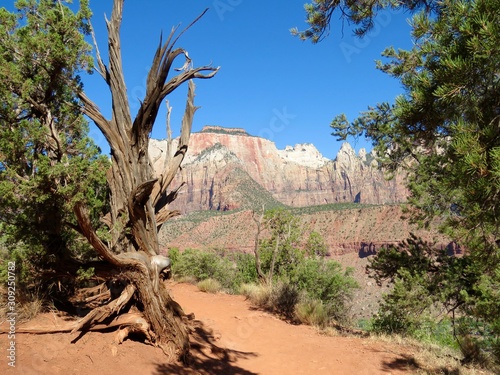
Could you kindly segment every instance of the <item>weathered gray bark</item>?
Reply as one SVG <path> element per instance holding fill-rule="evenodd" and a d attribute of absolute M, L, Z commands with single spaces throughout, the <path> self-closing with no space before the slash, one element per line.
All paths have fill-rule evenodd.
<path fill-rule="evenodd" d="M 122 67 L 119 32 L 122 18 L 123 0 L 114 0 L 111 20 L 107 21 L 108 34 L 109 64 L 105 64 L 97 49 L 97 61 L 98 71 L 110 88 L 112 99 L 112 116 L 110 121 L 103 116 L 95 103 L 82 92 L 79 96 L 83 103 L 83 112 L 91 118 L 102 132 L 110 145 L 112 164 L 107 176 L 111 194 L 111 212 L 102 220 L 110 227 L 111 239 L 109 243 L 102 241 L 92 227 L 86 208 L 77 204 L 74 209 L 81 233 L 85 236 L 101 257 L 113 267 L 121 269 L 125 282 L 133 286 L 133 296 L 127 295 L 128 301 L 134 299 L 148 325 L 148 339 L 155 345 L 162 347 L 166 352 L 184 356 L 188 350 L 188 335 L 177 305 L 170 297 L 165 287 L 158 280 L 159 276 L 151 262 L 151 258 L 159 253 L 158 230 L 162 223 L 178 213 L 168 209 L 168 203 L 175 199 L 176 190 L 167 191 L 187 151 L 195 109 L 193 78 L 212 78 L 219 69 L 208 66 L 192 68 L 187 52 L 180 48 L 174 48 L 178 37 L 174 38 L 174 28 L 165 43 L 161 41 L 154 57 L 147 81 L 146 95 L 135 118 L 131 117 Z M 185 82 L 188 82 L 188 96 L 177 149 L 159 176 L 155 177 L 148 151 L 149 137 L 160 106 L 165 97 Z M 172 64 L 178 57 L 185 58 L 185 63 L 180 73 L 167 80 Z M 82 320 L 77 328 L 89 327 L 102 321 L 103 317 L 96 321 L 91 313 Z M 120 313 L 120 309 L 106 310 L 109 316 Z"/>

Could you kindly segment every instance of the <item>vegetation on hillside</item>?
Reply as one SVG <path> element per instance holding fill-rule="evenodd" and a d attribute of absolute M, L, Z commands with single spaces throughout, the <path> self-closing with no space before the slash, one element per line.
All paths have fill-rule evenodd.
<path fill-rule="evenodd" d="M 410 205 L 407 212 L 410 219 L 425 226 L 437 217 L 442 223 L 441 230 L 466 249 L 463 258 L 447 258 L 429 245 L 412 238 L 397 249 L 388 249 L 378 254 L 370 268 L 377 279 L 386 278 L 394 282 L 394 291 L 386 296 L 377 325 L 392 330 L 414 331 L 416 326 L 425 324 L 425 320 L 418 317 L 430 315 L 431 319 L 437 319 L 435 311 L 443 311 L 453 322 L 453 333 L 464 352 L 466 362 L 481 361 L 486 357 L 495 357 L 500 366 L 500 300 L 497 293 L 500 288 L 500 76 L 500 3 L 494 0 L 396 1 L 375 1 L 366 3 L 317 0 L 305 6 L 311 29 L 301 32 L 293 31 L 302 38 L 318 42 L 325 36 L 334 12 L 339 11 L 342 17 L 356 24 L 355 34 L 363 37 L 373 26 L 378 11 L 388 8 L 401 8 L 414 13 L 411 21 L 413 46 L 412 50 L 399 50 L 389 47 L 382 54 L 385 60 L 377 62 L 377 68 L 400 81 L 405 91 L 392 103 L 379 103 L 351 122 L 342 114 L 332 121 L 333 134 L 339 138 L 364 135 L 371 139 L 378 153 L 380 165 L 388 171 L 405 170 L 409 175 Z"/>
<path fill-rule="evenodd" d="M 355 209 L 359 209 L 377 206 L 373 204 L 369 204 L 346 202 L 340 203 L 331 203 L 320 205 L 309 206 L 301 207 L 290 207 L 289 210 L 295 215 L 299 215 L 312 214 L 317 212 L 328 211 L 346 210 Z M 396 203 L 395 205 L 400 205 Z"/>
<path fill-rule="evenodd" d="M 298 220 L 287 211 L 279 209 L 266 211 L 262 218 L 262 224 L 267 230 L 267 235 L 258 239 L 256 254 L 228 252 L 222 249 L 209 251 L 187 249 L 181 252 L 177 249 L 170 249 L 169 255 L 172 260 L 172 274 L 178 281 L 192 278 L 196 281 L 210 280 L 200 285 L 204 289 L 212 291 L 217 285 L 229 292 L 246 294 L 256 305 L 275 312 L 287 319 L 325 327 L 332 324 L 342 324 L 345 328 L 351 324 L 350 302 L 353 292 L 359 286 L 353 278 L 351 269 L 344 269 L 338 262 L 325 258 L 326 252 L 323 238 L 314 231 L 305 244 L 299 243 L 303 229 L 298 224 Z"/>
<path fill-rule="evenodd" d="M 251 135 L 241 128 L 226 128 L 219 126 L 207 126 L 202 129 L 199 133 L 212 133 L 217 134 L 236 135 L 251 136 Z"/>

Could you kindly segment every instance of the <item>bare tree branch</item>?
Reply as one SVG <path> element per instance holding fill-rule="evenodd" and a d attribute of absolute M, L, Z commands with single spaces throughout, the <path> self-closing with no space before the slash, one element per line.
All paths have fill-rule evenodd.
<path fill-rule="evenodd" d="M 180 166 L 186 154 L 191 131 L 194 114 L 197 108 L 194 105 L 194 98 L 195 84 L 191 81 L 189 81 L 188 96 L 185 111 L 182 122 L 181 134 L 178 143 L 176 152 L 170 160 L 164 172 L 161 177 L 161 180 L 157 182 L 152 192 L 151 199 L 152 197 L 153 206 L 156 206 L 161 196 L 172 181 Z"/>
<path fill-rule="evenodd" d="M 254 243 L 254 253 L 256 270 L 259 278 L 262 281 L 267 281 L 266 277 L 261 267 L 261 262 L 259 252 L 260 236 L 262 228 L 262 225 L 265 213 L 265 206 L 263 203 L 262 207 L 262 211 L 259 217 L 257 218 L 255 209 L 252 212 L 252 218 L 256 225 L 257 229 L 255 236 Z"/>
<path fill-rule="evenodd" d="M 80 228 L 79 232 L 83 234 L 87 239 L 88 241 L 103 259 L 115 266 L 122 266 L 122 262 L 119 261 L 105 244 L 101 240 L 97 235 L 94 230 L 91 223 L 88 213 L 83 204 L 77 203 L 74 207 L 75 215 Z"/>
<path fill-rule="evenodd" d="M 180 211 L 176 210 L 169 210 L 165 208 L 167 207 L 163 207 L 156 215 L 156 220 L 158 228 L 159 227 L 164 223 L 172 218 L 181 215 Z"/>
<path fill-rule="evenodd" d="M 86 95 L 82 90 L 78 94 L 79 98 L 82 102 L 83 106 L 82 105 L 81 111 L 86 115 L 93 121 L 103 134 L 108 142 L 109 143 L 111 139 L 117 136 L 111 127 L 109 122 L 102 114 L 100 110 L 96 104 L 89 98 Z"/>
<path fill-rule="evenodd" d="M 209 66 L 199 67 L 200 68 L 191 69 L 173 78 L 167 83 L 163 87 L 161 94 L 164 97 L 169 94 L 173 91 L 179 86 L 183 83 L 187 81 L 195 78 L 202 79 L 208 79 L 213 77 L 218 72 L 219 68 L 215 68 Z M 208 74 L 203 74 L 204 71 L 212 71 Z"/>
<path fill-rule="evenodd" d="M 91 24 L 90 23 L 91 35 L 96 53 L 96 57 L 98 65 L 99 68 L 95 70 L 103 77 L 103 78 L 108 85 L 109 87 L 110 83 L 109 76 L 109 72 L 107 67 L 104 63 L 101 57 L 100 53 L 96 39 L 94 30 Z"/>
<path fill-rule="evenodd" d="M 172 108 L 170 105 L 168 100 L 166 101 L 167 113 L 166 124 L 167 138 L 167 142 L 166 155 L 162 171 L 166 168 L 170 159 L 172 155 L 171 152 L 172 152 L 171 147 L 172 149 L 172 141 L 171 120 L 171 114 Z"/>
<path fill-rule="evenodd" d="M 117 129 L 121 139 L 129 139 L 132 121 L 131 117 L 123 71 L 121 53 L 120 30 L 123 12 L 123 0 L 115 0 L 114 2 L 111 20 L 106 22 L 108 30 L 109 62 L 109 84 L 112 95 L 112 103 L 113 122 Z M 120 144 L 116 144 L 116 139 L 111 139 L 110 145 L 112 149 L 119 148 Z"/>

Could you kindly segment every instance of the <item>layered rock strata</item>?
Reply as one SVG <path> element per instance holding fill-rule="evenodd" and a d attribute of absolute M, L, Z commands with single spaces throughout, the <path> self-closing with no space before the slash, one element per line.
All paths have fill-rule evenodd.
<path fill-rule="evenodd" d="M 186 183 L 174 204 L 174 208 L 180 209 L 182 213 L 201 210 L 228 210 L 241 207 L 241 188 L 239 195 L 234 193 L 236 185 L 241 185 L 241 179 L 247 175 L 277 200 L 286 205 L 298 207 L 344 202 L 353 202 L 373 204 L 380 204 L 404 201 L 408 195 L 401 175 L 387 182 L 382 171 L 377 169 L 373 155 L 361 149 L 358 156 L 348 143 L 343 144 L 335 160 L 326 159 L 312 144 L 298 144 L 292 147 L 288 146 L 283 150 L 278 150 L 275 144 L 269 140 L 248 135 L 243 129 L 232 129 L 217 127 L 205 127 L 202 131 L 191 135 L 188 151 L 181 170 L 171 186 L 178 186 L 182 182 Z M 167 141 L 151 139 L 149 150 L 157 170 L 163 164 L 168 153 Z M 176 140 L 173 140 L 170 150 L 175 150 Z"/>

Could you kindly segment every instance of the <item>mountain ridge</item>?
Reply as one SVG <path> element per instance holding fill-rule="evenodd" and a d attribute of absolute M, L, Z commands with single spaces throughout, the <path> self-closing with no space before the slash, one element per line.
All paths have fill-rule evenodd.
<path fill-rule="evenodd" d="M 333 203 L 352 202 L 373 204 L 394 203 L 406 201 L 407 193 L 402 175 L 398 175 L 391 181 L 386 180 L 382 171 L 378 170 L 374 153 L 368 154 L 363 148 L 357 155 L 349 143 L 343 143 L 334 161 L 325 157 L 310 143 L 298 144 L 279 150 L 272 141 L 248 134 L 244 129 L 213 126 L 206 126 L 200 132 L 192 133 L 188 150 L 180 171 L 173 182 L 173 187 L 179 186 L 183 181 L 186 185 L 180 192 L 177 199 L 171 206 L 183 213 L 204 210 L 230 210 L 243 207 L 250 208 L 245 202 L 255 200 L 248 191 L 248 196 L 240 189 L 239 197 L 235 194 L 236 186 L 242 186 L 240 179 L 252 179 L 276 201 L 288 206 L 297 207 Z M 150 144 L 150 152 L 154 168 L 159 171 L 167 155 L 167 141 L 151 139 Z M 170 153 L 177 148 L 174 138 Z"/>

